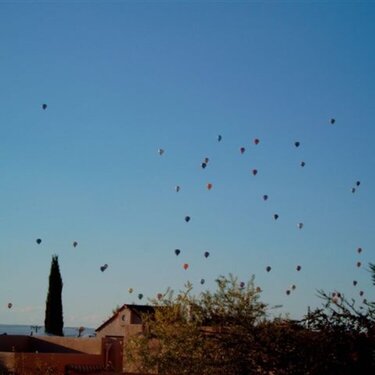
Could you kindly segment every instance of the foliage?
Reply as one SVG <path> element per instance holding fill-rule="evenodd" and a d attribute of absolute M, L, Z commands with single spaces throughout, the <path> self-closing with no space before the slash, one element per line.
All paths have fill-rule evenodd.
<path fill-rule="evenodd" d="M 317 309 L 301 321 L 294 321 L 282 317 L 270 318 L 270 307 L 260 301 L 261 290 L 255 286 L 253 277 L 245 286 L 230 274 L 229 276 L 216 279 L 217 287 L 215 292 L 207 291 L 194 298 L 192 294 L 192 284 L 187 284 L 185 290 L 174 296 L 173 291 L 168 291 L 161 300 L 153 301 L 156 313 L 143 316 L 144 326 L 143 334 L 130 339 L 127 344 L 127 359 L 141 371 L 175 375 L 189 374 L 194 375 L 243 375 L 247 374 L 272 375 L 315 375 L 326 374 L 333 375 L 368 374 L 375 373 L 375 349 L 373 304 L 368 304 L 367 310 L 362 312 L 342 297 L 339 304 L 328 299 L 329 295 L 321 291 L 321 296 L 325 302 L 322 309 Z"/>
<path fill-rule="evenodd" d="M 63 284 L 61 276 L 60 271 L 58 260 L 58 256 L 54 255 L 52 258 L 51 267 L 49 278 L 49 286 L 46 303 L 45 318 L 45 329 L 46 333 L 63 336 L 63 317 L 62 296 L 62 292 Z"/>

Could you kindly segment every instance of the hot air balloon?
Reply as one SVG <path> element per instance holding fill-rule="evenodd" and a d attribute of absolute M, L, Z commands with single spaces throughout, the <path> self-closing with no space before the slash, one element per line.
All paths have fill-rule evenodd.
<path fill-rule="evenodd" d="M 299 147 L 300 146 L 300 142 L 298 141 L 297 141 L 294 143 L 295 147 Z"/>
<path fill-rule="evenodd" d="M 260 141 L 258 140 L 260 139 L 256 138 L 254 140 L 254 144 L 257 145 L 258 145 Z"/>
<path fill-rule="evenodd" d="M 240 287 L 241 289 L 245 287 L 245 282 L 240 282 Z"/>
<path fill-rule="evenodd" d="M 257 175 L 258 172 L 257 169 L 254 169 L 253 168 L 252 173 L 254 176 Z"/>
<path fill-rule="evenodd" d="M 178 192 L 180 191 L 180 186 L 177 185 L 175 188 L 175 191 Z"/>
<path fill-rule="evenodd" d="M 43 103 L 45 104 L 42 104 L 42 109 L 45 110 L 47 109 L 47 104 Z"/>
<path fill-rule="evenodd" d="M 357 253 L 361 254 L 360 253 L 362 252 L 362 248 L 360 246 L 357 250 Z"/>
<path fill-rule="evenodd" d="M 157 295 L 157 299 L 160 300 L 163 298 L 163 294 L 162 293 L 158 293 Z"/>
<path fill-rule="evenodd" d="M 206 258 L 209 257 L 210 253 L 207 251 L 203 253 L 205 254 L 204 255 Z"/>
<path fill-rule="evenodd" d="M 268 195 L 263 195 L 263 199 L 264 201 L 268 200 Z"/>
<path fill-rule="evenodd" d="M 73 243 L 73 247 L 77 247 L 78 243 L 79 242 L 75 241 Z"/>
<path fill-rule="evenodd" d="M 133 292 L 133 288 L 129 288 L 128 290 L 129 294 L 132 294 Z"/>
<path fill-rule="evenodd" d="M 241 155 L 242 154 L 246 151 L 245 147 L 241 147 L 240 150 Z"/>
<path fill-rule="evenodd" d="M 141 293 L 139 295 L 138 293 L 138 298 L 140 301 L 143 297 L 143 294 Z"/>
<path fill-rule="evenodd" d="M 262 289 L 258 286 L 257 288 L 256 286 L 256 291 L 257 293 L 261 293 L 262 291 Z"/>
<path fill-rule="evenodd" d="M 361 267 L 361 263 L 359 260 L 356 264 L 358 268 Z"/>
<path fill-rule="evenodd" d="M 287 295 L 291 295 L 289 294 L 291 293 L 289 289 L 287 289 L 286 292 Z"/>
<path fill-rule="evenodd" d="M 274 214 L 273 216 L 275 221 L 276 220 L 280 217 L 279 216 L 278 214 Z"/>
<path fill-rule="evenodd" d="M 356 181 L 356 185 L 357 187 L 360 186 L 361 182 L 360 181 Z"/>
<path fill-rule="evenodd" d="M 221 142 L 222 138 L 221 134 L 220 136 L 219 134 L 217 138 L 218 142 Z"/>
<path fill-rule="evenodd" d="M 363 296 L 364 294 L 363 290 L 362 292 L 361 290 L 359 293 L 360 296 Z"/>
<path fill-rule="evenodd" d="M 297 265 L 296 270 L 299 271 L 301 270 L 301 266 L 299 265 Z"/>
<path fill-rule="evenodd" d="M 13 305 L 12 303 L 8 303 L 8 309 L 11 309 Z"/>
<path fill-rule="evenodd" d="M 205 169 L 207 166 L 207 164 L 203 162 L 201 165 L 202 169 Z"/>
<path fill-rule="evenodd" d="M 357 281 L 355 280 L 353 280 L 353 285 L 356 286 L 357 285 Z"/>
<path fill-rule="evenodd" d="M 164 152 L 164 149 L 159 148 L 158 151 L 158 153 L 160 156 L 164 154 L 165 150 Z"/>
<path fill-rule="evenodd" d="M 303 167 L 304 167 L 306 163 L 303 161 L 302 160 L 300 164 L 302 168 Z"/>
<path fill-rule="evenodd" d="M 351 190 L 352 193 L 355 193 L 356 189 L 353 187 Z"/>
<path fill-rule="evenodd" d="M 209 159 L 210 158 L 206 157 L 205 156 L 204 163 L 208 164 L 209 160 Z"/>
<path fill-rule="evenodd" d="M 266 269 L 267 272 L 270 272 L 271 270 L 271 266 L 267 266 Z"/>
<path fill-rule="evenodd" d="M 302 229 L 304 225 L 303 223 L 298 223 L 298 225 L 297 225 L 299 229 Z"/>
<path fill-rule="evenodd" d="M 183 265 L 184 270 L 187 270 L 189 268 L 189 264 L 185 263 Z"/>
<path fill-rule="evenodd" d="M 185 219 L 186 222 L 189 222 L 191 218 L 189 217 L 191 216 L 186 216 Z"/>
<path fill-rule="evenodd" d="M 202 286 L 205 282 L 205 279 L 202 278 L 200 281 L 200 283 Z"/>
<path fill-rule="evenodd" d="M 36 243 L 39 244 L 41 244 L 42 241 L 39 237 L 37 240 L 36 238 Z"/>
<path fill-rule="evenodd" d="M 294 283 L 291 287 L 292 290 L 295 290 L 296 289 L 296 285 Z"/>
<path fill-rule="evenodd" d="M 335 123 L 335 119 L 333 118 L 330 119 L 330 124 L 334 125 L 333 124 Z"/>
<path fill-rule="evenodd" d="M 365 304 L 367 304 L 367 299 L 365 299 L 367 298 L 363 299 L 362 303 Z"/>
<path fill-rule="evenodd" d="M 210 190 L 211 190 L 213 186 L 212 183 L 208 183 L 207 185 L 207 189 Z"/>
<path fill-rule="evenodd" d="M 179 255 L 181 251 L 179 250 L 181 249 L 175 249 L 175 251 L 174 251 L 177 257 Z"/>
<path fill-rule="evenodd" d="M 105 263 L 104 265 L 100 267 L 101 272 L 104 272 L 108 267 L 107 263 L 106 265 Z"/>

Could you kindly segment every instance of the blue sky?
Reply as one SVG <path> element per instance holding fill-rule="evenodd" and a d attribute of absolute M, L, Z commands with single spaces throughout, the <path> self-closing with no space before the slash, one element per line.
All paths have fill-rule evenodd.
<path fill-rule="evenodd" d="M 307 308 L 321 305 L 315 290 L 340 291 L 359 300 L 360 289 L 370 301 L 375 297 L 366 265 L 374 260 L 375 233 L 373 227 L 375 179 L 374 127 L 375 109 L 375 4 L 371 2 L 321 2 L 107 1 L 0 1 L 0 198 L 0 322 L 12 324 L 43 324 L 51 256 L 58 253 L 63 282 L 64 325 L 96 327 L 109 316 L 113 307 L 126 303 L 143 303 L 167 287 L 180 290 L 188 279 L 194 283 L 196 292 L 214 287 L 217 276 L 231 273 L 246 281 L 255 273 L 255 282 L 263 288 L 263 300 L 273 305 L 280 304 L 293 317 L 301 317 Z M 298 287 L 289 297 L 284 293 L 292 283 Z M 206 170 L 200 167 L 205 156 L 210 159 Z M 350 191 L 358 179 L 361 183 L 354 194 Z M 102 273 L 99 267 L 106 263 L 109 269 Z M 182 250 L 178 258 L 173 254 L 176 247 Z M 192 216 L 189 224 L 184 221 L 185 215 Z M 182 263 L 190 263 L 186 272 Z M 146 296 L 140 302 L 138 292 Z M 158 148 L 166 150 L 161 157 Z"/>

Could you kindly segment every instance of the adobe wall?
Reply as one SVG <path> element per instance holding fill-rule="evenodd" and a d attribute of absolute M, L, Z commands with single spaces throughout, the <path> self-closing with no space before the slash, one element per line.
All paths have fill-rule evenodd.
<path fill-rule="evenodd" d="M 48 336 L 38 336 L 34 338 L 48 344 L 49 343 L 65 347 L 74 350 L 84 353 L 91 354 L 101 354 L 101 339 L 96 337 L 88 338 L 72 338 L 68 337 Z"/>
<path fill-rule="evenodd" d="M 25 375 L 34 375 L 38 373 L 43 374 L 53 373 L 55 375 L 63 375 L 65 371 L 65 366 L 69 364 L 104 366 L 102 355 L 82 354 L 71 354 L 41 353 L 14 353 L 14 369 L 15 373 Z"/>

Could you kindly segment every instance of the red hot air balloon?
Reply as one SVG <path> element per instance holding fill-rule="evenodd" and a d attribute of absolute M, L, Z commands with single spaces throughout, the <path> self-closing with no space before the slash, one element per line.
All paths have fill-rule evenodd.
<path fill-rule="evenodd" d="M 254 144 L 257 145 L 258 145 L 260 141 L 258 140 L 260 139 L 256 138 L 254 140 Z"/>
<path fill-rule="evenodd" d="M 212 183 L 208 183 L 207 185 L 207 189 L 210 190 L 211 190 L 213 186 Z"/>
<path fill-rule="evenodd" d="M 187 270 L 189 268 L 189 264 L 185 263 L 183 265 L 184 270 Z"/>

